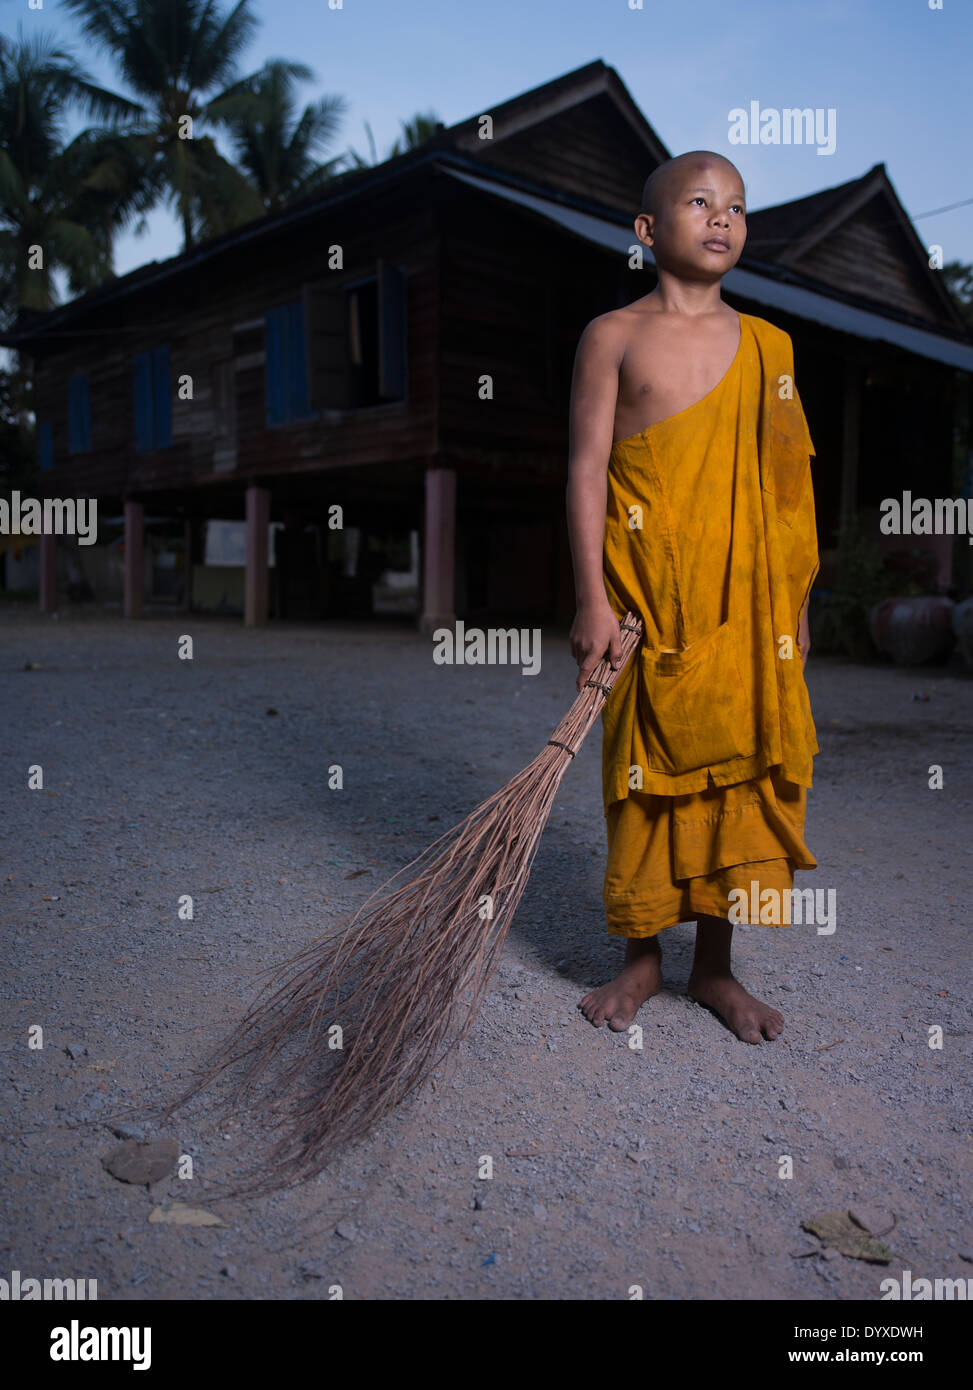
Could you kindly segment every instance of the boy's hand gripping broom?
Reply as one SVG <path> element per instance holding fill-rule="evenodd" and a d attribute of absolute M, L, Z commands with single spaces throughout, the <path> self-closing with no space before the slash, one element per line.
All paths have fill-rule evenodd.
<path fill-rule="evenodd" d="M 564 772 L 600 713 L 617 678 L 641 640 L 642 622 L 630 612 L 621 623 L 621 659 L 616 670 L 603 658 L 540 753 L 520 773 L 371 894 L 344 928 L 310 944 L 276 971 L 265 993 L 215 1055 L 198 1080 L 161 1112 L 167 1117 L 232 1065 L 249 1059 L 249 1065 L 232 1092 L 231 1105 L 253 1090 L 277 1054 L 290 1053 L 258 1102 L 285 1132 L 269 1154 L 270 1177 L 233 1193 L 270 1191 L 316 1175 L 336 1148 L 360 1137 L 422 1083 L 450 1049 L 468 1034 L 495 968 Z M 336 1023 L 342 1028 L 342 1049 L 331 1051 L 320 1036 Z M 410 868 L 413 876 L 394 886 Z"/>

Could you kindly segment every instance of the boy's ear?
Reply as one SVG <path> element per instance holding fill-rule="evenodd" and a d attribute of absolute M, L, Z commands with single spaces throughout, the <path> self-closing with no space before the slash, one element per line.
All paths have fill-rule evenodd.
<path fill-rule="evenodd" d="M 654 215 L 647 213 L 640 213 L 636 218 L 634 224 L 634 229 L 640 241 L 650 244 L 654 238 Z"/>

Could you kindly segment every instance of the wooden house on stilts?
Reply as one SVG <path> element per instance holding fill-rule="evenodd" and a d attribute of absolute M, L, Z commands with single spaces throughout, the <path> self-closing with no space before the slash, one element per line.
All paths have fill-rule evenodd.
<path fill-rule="evenodd" d="M 633 224 L 644 179 L 669 154 L 613 69 L 597 61 L 438 133 L 429 143 L 380 165 L 341 176 L 320 193 L 161 263 L 150 263 L 50 312 L 23 317 L 0 341 L 31 359 L 43 497 L 97 497 L 106 545 L 115 519 L 118 596 L 131 617 L 151 599 L 241 612 L 247 622 L 402 612 L 428 629 L 457 618 L 531 622 L 570 620 L 573 594 L 564 512 L 569 387 L 577 339 L 589 318 L 646 293 L 654 283 L 651 261 L 632 269 Z M 746 255 L 723 283 L 731 304 L 786 328 L 794 340 L 798 382 L 812 434 L 824 583 L 840 517 L 854 510 L 869 518 L 882 498 L 919 485 L 928 496 L 958 495 L 968 455 L 973 343 L 880 164 L 859 179 L 750 216 Z M 53 609 L 60 583 L 58 537 L 43 537 L 38 550 L 41 607 Z M 940 584 L 965 586 L 950 538 L 932 538 Z M 116 571 L 98 563 L 94 546 L 73 555 L 102 598 Z"/>

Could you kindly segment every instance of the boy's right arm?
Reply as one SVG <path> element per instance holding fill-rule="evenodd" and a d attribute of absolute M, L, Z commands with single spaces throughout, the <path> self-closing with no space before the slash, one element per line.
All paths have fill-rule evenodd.
<path fill-rule="evenodd" d="M 567 517 L 575 579 L 577 610 L 570 636 L 572 653 L 579 664 L 577 687 L 579 691 L 607 651 L 616 667 L 621 658 L 620 624 L 609 602 L 604 583 L 603 554 L 607 499 L 607 471 L 612 442 L 622 349 L 619 331 L 606 315 L 591 321 L 580 338 L 575 361 L 571 395 L 567 501 Z"/>

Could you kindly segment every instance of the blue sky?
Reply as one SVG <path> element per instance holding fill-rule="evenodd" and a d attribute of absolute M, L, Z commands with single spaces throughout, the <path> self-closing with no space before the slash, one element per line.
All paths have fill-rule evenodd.
<path fill-rule="evenodd" d="M 726 152 L 744 173 L 751 209 L 786 200 L 859 176 L 882 160 L 906 209 L 912 216 L 973 197 L 969 102 L 973 12 L 969 0 L 942 0 L 942 10 L 930 10 L 930 0 L 679 0 L 617 0 L 492 0 L 487 5 L 457 0 L 345 0 L 340 10 L 329 9 L 327 0 L 252 0 L 261 28 L 241 61 L 241 76 L 271 57 L 299 58 L 313 68 L 317 79 L 302 90 L 304 100 L 341 92 L 350 108 L 335 149 L 366 148 L 364 121 L 370 121 L 380 153 L 396 138 L 401 118 L 431 107 L 448 125 L 599 57 L 614 67 L 671 153 L 696 147 Z M 754 101 L 765 107 L 836 108 L 837 145 L 833 155 L 819 155 L 812 146 L 730 146 L 727 113 Z M 120 88 L 108 61 L 82 38 L 78 24 L 56 0 L 33 12 L 18 0 L 0 0 L 2 31 L 54 29 L 102 84 Z M 117 272 L 179 252 L 181 238 L 173 217 L 161 209 L 151 216 L 147 235 L 119 238 Z M 944 258 L 973 261 L 972 205 L 916 222 L 923 243 L 942 244 Z"/>

